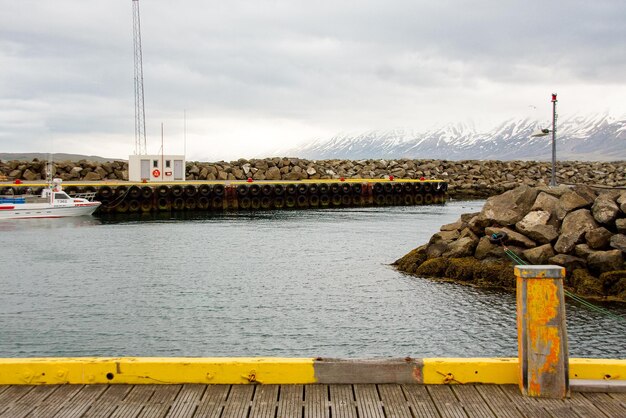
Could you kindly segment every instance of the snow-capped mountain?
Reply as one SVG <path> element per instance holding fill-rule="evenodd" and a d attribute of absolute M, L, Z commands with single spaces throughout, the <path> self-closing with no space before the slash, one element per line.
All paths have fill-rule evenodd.
<path fill-rule="evenodd" d="M 465 124 L 452 124 L 426 132 L 419 132 L 403 129 L 396 129 L 388 131 L 372 131 L 357 135 L 338 135 L 328 140 L 318 140 L 292 149 L 279 151 L 276 155 L 286 155 L 310 159 L 350 159 L 391 158 L 443 159 L 452 160 L 479 159 L 516 160 L 550 160 L 552 134 L 544 137 L 531 137 L 531 134 L 541 128 L 552 128 L 550 123 L 540 125 L 537 121 L 523 120 L 507 120 L 489 132 L 479 132 L 473 126 Z M 626 118 L 615 119 L 606 115 L 580 116 L 557 120 L 557 158 L 562 160 L 604 161 L 626 160 Z"/>

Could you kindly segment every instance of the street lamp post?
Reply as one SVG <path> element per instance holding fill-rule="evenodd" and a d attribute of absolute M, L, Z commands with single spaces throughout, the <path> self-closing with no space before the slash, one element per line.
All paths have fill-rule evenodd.
<path fill-rule="evenodd" d="M 556 93 L 552 94 L 553 113 L 552 136 L 552 169 L 550 186 L 556 186 L 556 125 L 557 115 L 556 111 L 557 95 Z"/>
<path fill-rule="evenodd" d="M 552 128 L 551 130 L 547 128 L 541 129 L 535 132 L 530 136 L 535 137 L 542 137 L 547 136 L 551 131 L 552 135 L 552 160 L 551 175 L 550 186 L 553 187 L 557 185 L 556 180 L 556 127 L 557 115 L 556 111 L 557 95 L 556 93 L 552 93 L 553 115 Z"/>

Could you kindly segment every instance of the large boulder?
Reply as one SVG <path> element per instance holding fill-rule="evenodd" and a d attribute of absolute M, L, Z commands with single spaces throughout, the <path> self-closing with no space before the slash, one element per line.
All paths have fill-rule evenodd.
<path fill-rule="evenodd" d="M 500 195 L 489 198 L 485 204 L 479 216 L 480 218 L 490 222 L 506 226 L 512 225 L 521 220 L 530 210 L 537 196 L 538 190 L 527 186 L 521 186 L 504 193 Z"/>
<path fill-rule="evenodd" d="M 484 236 L 480 238 L 480 239 L 476 247 L 474 255 L 477 259 L 481 260 L 489 258 L 505 258 L 506 256 L 503 249 L 501 245 L 492 244 L 488 236 Z"/>
<path fill-rule="evenodd" d="M 597 227 L 597 225 L 590 211 L 586 209 L 580 209 L 568 214 L 564 219 L 561 228 L 561 233 L 554 247 L 555 251 L 559 253 L 566 254 L 571 252 L 576 244 L 578 244 L 581 239 L 586 232 Z"/>
<path fill-rule="evenodd" d="M 569 213 L 581 208 L 587 207 L 593 204 L 594 200 L 585 194 L 581 195 L 575 191 L 571 191 L 564 194 L 560 197 L 559 202 L 556 209 L 556 213 L 557 217 L 561 220 L 565 218 Z"/>
<path fill-rule="evenodd" d="M 467 257 L 473 255 L 473 254 L 478 242 L 478 240 L 468 236 L 456 240 L 448 245 L 448 250 L 442 255 L 445 257 L 452 258 L 456 258 Z"/>
<path fill-rule="evenodd" d="M 585 240 L 591 249 L 599 250 L 607 248 L 610 240 L 613 234 L 610 231 L 603 227 L 599 227 L 590 230 L 585 233 Z"/>
<path fill-rule="evenodd" d="M 102 180 L 102 176 L 99 173 L 91 171 L 91 172 L 86 173 L 86 174 L 84 177 L 84 181 L 98 181 Z"/>
<path fill-rule="evenodd" d="M 265 174 L 266 180 L 281 180 L 281 175 L 280 170 L 278 167 L 272 166 L 274 167 L 269 167 Z"/>
<path fill-rule="evenodd" d="M 531 209 L 533 211 L 543 211 L 547 212 L 551 214 L 555 212 L 559 202 L 558 198 L 549 194 L 545 192 L 540 192 L 537 197 Z"/>
<path fill-rule="evenodd" d="M 515 224 L 516 229 L 520 232 L 524 233 L 533 227 L 537 225 L 546 225 L 550 219 L 551 213 L 546 211 L 540 210 L 535 210 L 537 211 L 532 211 L 525 215 L 524 218 Z"/>
<path fill-rule="evenodd" d="M 590 254 L 594 253 L 597 251 L 592 249 L 586 244 L 577 244 L 575 247 L 574 252 L 576 256 L 582 258 L 586 260 Z"/>
<path fill-rule="evenodd" d="M 625 253 L 626 253 L 626 235 L 622 234 L 616 234 L 610 238 L 610 247 L 620 250 Z"/>
<path fill-rule="evenodd" d="M 619 205 L 621 211 L 626 214 L 626 192 L 622 192 L 620 196 L 616 200 L 618 205 Z"/>
<path fill-rule="evenodd" d="M 556 227 L 552 225 L 535 225 L 523 233 L 527 236 L 538 243 L 543 244 L 550 243 L 557 239 L 559 235 Z"/>
<path fill-rule="evenodd" d="M 595 201 L 592 207 L 592 212 L 595 220 L 602 224 L 609 224 L 613 222 L 617 217 L 620 211 L 620 209 L 617 204 L 613 198 L 610 193 L 606 193 L 599 196 Z"/>
<path fill-rule="evenodd" d="M 626 233 L 626 218 L 616 219 L 615 224 L 616 228 L 619 233 Z"/>
<path fill-rule="evenodd" d="M 581 258 L 565 254 L 558 254 L 549 258 L 548 261 L 551 264 L 556 264 L 561 266 L 565 268 L 568 276 L 576 269 L 580 269 L 585 268 L 585 261 Z"/>
<path fill-rule="evenodd" d="M 543 264 L 547 264 L 550 258 L 555 256 L 555 252 L 550 244 L 546 244 L 541 246 L 526 250 L 523 253 L 524 257 L 532 264 L 540 265 Z"/>
<path fill-rule="evenodd" d="M 623 266 L 623 258 L 622 251 L 618 250 L 612 250 L 608 251 L 598 251 L 588 256 L 587 261 L 588 268 L 592 274 L 599 275 L 606 272 L 612 271 L 621 270 Z"/>

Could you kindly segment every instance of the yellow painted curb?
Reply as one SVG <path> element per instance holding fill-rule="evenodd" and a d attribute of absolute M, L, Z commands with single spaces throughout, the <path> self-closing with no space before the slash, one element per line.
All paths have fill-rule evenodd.
<path fill-rule="evenodd" d="M 0 359 L 0 385 L 16 385 L 23 384 L 34 385 L 57 384 L 175 384 L 190 383 L 213 384 L 247 384 L 251 383 L 272 384 L 298 384 L 315 383 L 313 364 L 313 359 L 309 358 L 23 358 L 19 359 Z"/>
<path fill-rule="evenodd" d="M 493 384 L 517 384 L 519 379 L 518 370 L 518 358 L 425 358 L 423 361 L 423 384 L 465 384 L 470 383 Z"/>
<path fill-rule="evenodd" d="M 316 380 L 314 367 L 323 365 L 312 358 L 153 358 L 147 357 L 95 358 L 0 358 L 0 385 L 96 384 L 182 384 L 186 383 L 209 384 L 297 384 L 330 383 Z M 423 362 L 420 380 L 418 375 L 416 381 L 426 384 L 518 384 L 518 358 L 426 358 L 415 362 Z M 569 361 L 570 379 L 603 380 L 626 380 L 626 360 L 573 358 Z M 379 366 L 385 361 L 381 360 L 375 363 Z"/>
<path fill-rule="evenodd" d="M 598 359 L 572 358 L 569 363 L 569 371 L 570 379 L 608 380 L 626 380 L 626 359 L 616 360 L 618 359 Z"/>

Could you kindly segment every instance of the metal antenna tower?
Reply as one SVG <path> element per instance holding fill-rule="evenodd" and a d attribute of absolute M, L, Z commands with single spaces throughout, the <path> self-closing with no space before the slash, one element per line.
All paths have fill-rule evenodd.
<path fill-rule="evenodd" d="M 141 36 L 139 6 L 139 0 L 132 0 L 133 16 L 133 29 L 134 51 L 134 80 L 135 102 L 135 155 L 147 154 L 145 117 L 144 100 L 143 73 Z"/>

